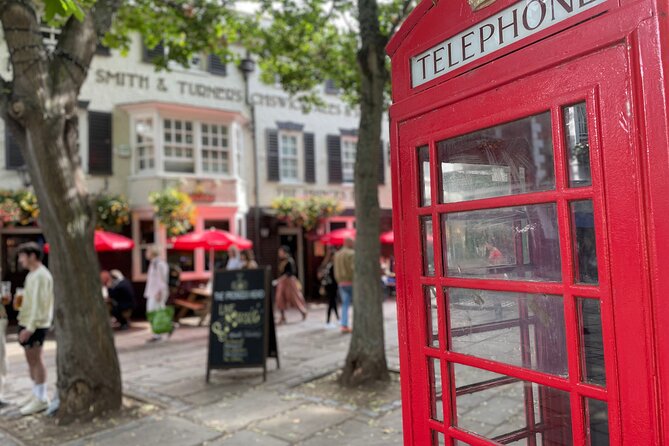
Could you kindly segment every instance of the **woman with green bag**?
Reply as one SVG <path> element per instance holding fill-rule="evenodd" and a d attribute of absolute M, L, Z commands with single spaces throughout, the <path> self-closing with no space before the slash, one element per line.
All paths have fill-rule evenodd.
<path fill-rule="evenodd" d="M 154 342 L 162 340 L 164 334 L 171 335 L 174 329 L 173 320 L 174 312 L 174 308 L 166 305 L 167 300 L 169 296 L 169 281 L 168 283 L 169 269 L 168 265 L 164 260 L 160 258 L 161 251 L 159 247 L 154 245 L 149 248 L 146 253 L 146 259 L 150 262 L 147 274 L 147 278 L 144 295 L 147 301 L 146 313 L 152 329 L 152 337 L 147 340 L 147 342 Z"/>

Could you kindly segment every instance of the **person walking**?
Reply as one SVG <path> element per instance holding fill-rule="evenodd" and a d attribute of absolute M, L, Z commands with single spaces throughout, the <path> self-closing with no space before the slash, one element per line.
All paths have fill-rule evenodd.
<path fill-rule="evenodd" d="M 144 295 L 146 299 L 146 314 L 165 308 L 167 300 L 169 296 L 169 284 L 168 280 L 169 272 L 169 266 L 164 260 L 160 258 L 161 251 L 159 247 L 154 245 L 149 248 L 146 253 L 146 259 L 150 262 L 148 270 Z M 146 342 L 154 342 L 162 340 L 164 336 L 154 333 Z"/>
<path fill-rule="evenodd" d="M 276 305 L 280 313 L 279 325 L 286 323 L 285 310 L 290 307 L 294 307 L 298 309 L 302 315 L 302 320 L 305 320 L 307 316 L 307 309 L 305 300 L 302 293 L 298 279 L 295 277 L 296 269 L 295 262 L 291 255 L 289 246 L 283 246 L 278 249 L 279 264 L 278 268 L 279 276 L 273 283 L 276 287 Z"/>
<path fill-rule="evenodd" d="M 20 266 L 29 271 L 25 281 L 23 293 L 14 297 L 20 301 L 15 305 L 20 306 L 18 317 L 18 331 L 19 343 L 23 346 L 29 369 L 30 376 L 33 382 L 33 393 L 24 403 L 20 409 L 21 415 L 29 415 L 45 411 L 49 406 L 49 401 L 47 395 L 47 372 L 43 358 L 42 349 L 48 329 L 50 328 L 53 320 L 53 306 L 54 302 L 53 281 L 51 273 L 42 263 L 43 252 L 40 246 L 32 241 L 18 246 L 18 259 Z"/>
<path fill-rule="evenodd" d="M 344 245 L 334 256 L 334 271 L 335 279 L 338 285 L 339 293 L 342 300 L 341 329 L 341 333 L 352 333 L 349 322 L 349 309 L 351 305 L 353 297 L 354 261 L 355 254 L 354 251 L 354 241 L 350 238 L 345 238 Z"/>
<path fill-rule="evenodd" d="M 320 280 L 320 287 L 319 294 L 320 294 L 328 299 L 328 307 L 326 320 L 326 324 L 330 326 L 331 315 L 333 311 L 338 323 L 339 319 L 339 315 L 337 305 L 338 285 L 335 278 L 333 261 L 334 249 L 330 247 L 319 269 L 318 276 Z"/>

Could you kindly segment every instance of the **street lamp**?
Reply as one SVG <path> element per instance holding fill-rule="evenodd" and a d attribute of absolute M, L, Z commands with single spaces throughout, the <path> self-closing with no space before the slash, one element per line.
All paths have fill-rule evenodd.
<path fill-rule="evenodd" d="M 240 61 L 240 65 L 239 67 L 245 77 L 249 75 L 255 71 L 255 65 L 256 65 L 255 61 L 251 58 L 249 54 L 247 54 L 245 58 Z"/>
<path fill-rule="evenodd" d="M 21 180 L 23 187 L 27 188 L 31 186 L 31 181 L 30 174 L 28 171 L 27 165 L 23 164 L 23 165 L 19 166 L 16 170 Z"/>

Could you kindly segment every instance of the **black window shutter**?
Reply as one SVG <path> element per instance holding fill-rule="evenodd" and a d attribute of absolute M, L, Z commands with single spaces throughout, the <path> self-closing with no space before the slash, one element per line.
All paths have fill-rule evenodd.
<path fill-rule="evenodd" d="M 89 174 L 112 175 L 112 117 L 111 113 L 89 111 L 88 115 L 88 129 L 89 133 L 88 144 L 88 170 Z"/>
<path fill-rule="evenodd" d="M 341 144 L 341 137 L 338 135 L 327 135 L 328 172 L 328 179 L 329 183 L 342 183 L 342 167 Z"/>
<path fill-rule="evenodd" d="M 159 57 L 164 57 L 165 53 L 164 47 L 162 43 L 160 43 L 153 48 L 154 49 L 150 49 L 143 44 L 143 59 L 142 57 L 143 62 L 152 63 Z"/>
<path fill-rule="evenodd" d="M 304 133 L 304 142 L 305 164 L 305 182 L 310 183 L 316 183 L 315 155 L 315 137 L 313 133 Z"/>
<path fill-rule="evenodd" d="M 6 169 L 10 170 L 14 170 L 26 164 L 22 155 L 20 147 L 18 143 L 14 138 L 7 126 L 5 126 L 5 151 Z"/>
<path fill-rule="evenodd" d="M 380 143 L 379 164 L 379 184 L 385 184 L 385 162 L 384 157 L 385 149 L 384 151 L 385 144 L 383 140 L 381 140 Z"/>
<path fill-rule="evenodd" d="M 106 56 L 110 56 L 111 52 L 110 48 L 106 47 L 102 43 L 98 43 L 96 47 L 95 55 Z"/>
<path fill-rule="evenodd" d="M 209 73 L 224 76 L 227 74 L 227 68 L 225 63 L 221 61 L 221 60 L 218 56 L 214 54 L 210 54 L 208 57 L 207 70 Z"/>
<path fill-rule="evenodd" d="M 279 162 L 279 155 L 278 132 L 276 129 L 267 129 L 266 135 L 267 157 L 268 181 L 280 181 Z"/>

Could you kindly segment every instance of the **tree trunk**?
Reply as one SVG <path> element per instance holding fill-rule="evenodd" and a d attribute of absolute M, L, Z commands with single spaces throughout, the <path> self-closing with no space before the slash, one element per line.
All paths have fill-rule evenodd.
<path fill-rule="evenodd" d="M 120 408 L 122 396 L 120 370 L 106 308 L 102 300 L 98 260 L 93 245 L 94 222 L 93 211 L 79 157 L 76 110 L 77 98 L 93 55 L 100 27 L 108 26 L 111 19 L 98 21 L 90 14 L 81 22 L 71 18 L 64 27 L 56 50 L 51 55 L 42 44 L 35 5 L 28 0 L 0 1 L 0 16 L 14 76 L 12 82 L 1 81 L 0 113 L 21 146 L 40 207 L 40 225 L 51 247 L 49 268 L 53 271 L 55 294 L 55 324 L 57 348 L 58 391 L 61 402 L 59 416 L 63 421 L 92 418 L 106 411 Z M 100 11 L 113 5 L 103 0 L 94 7 Z"/>
<path fill-rule="evenodd" d="M 384 91 L 387 78 L 384 48 L 386 40 L 379 30 L 378 11 L 376 0 L 358 0 L 358 9 L 361 39 L 361 48 L 358 54 L 358 63 L 361 74 L 361 115 L 356 156 L 355 173 L 356 252 L 353 294 L 354 310 L 352 339 L 340 382 L 346 386 L 356 386 L 389 378 L 385 353 L 380 263 L 380 213 L 378 195 L 381 130 L 384 108 Z"/>

